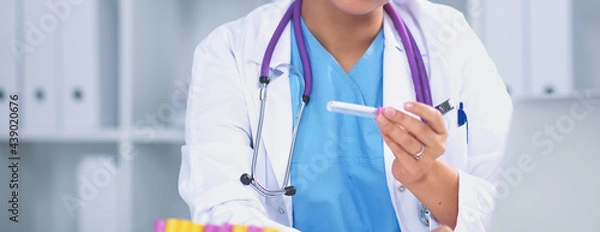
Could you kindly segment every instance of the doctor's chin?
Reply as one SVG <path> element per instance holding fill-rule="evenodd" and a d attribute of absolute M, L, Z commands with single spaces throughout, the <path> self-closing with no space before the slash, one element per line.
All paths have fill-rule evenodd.
<path fill-rule="evenodd" d="M 0 232 L 295 232 L 299 231 L 482 232 L 527 232 L 600 231 L 596 209 L 600 207 L 600 72 L 600 0 L 271 0 L 1 0 L 0 5 L 0 175 Z"/>

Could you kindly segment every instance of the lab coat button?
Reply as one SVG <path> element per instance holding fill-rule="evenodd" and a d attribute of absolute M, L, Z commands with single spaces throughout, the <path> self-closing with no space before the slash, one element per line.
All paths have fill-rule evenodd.
<path fill-rule="evenodd" d="M 407 189 L 402 185 L 398 187 L 398 191 L 403 192 Z"/>
<path fill-rule="evenodd" d="M 285 214 L 285 210 L 283 208 L 279 207 L 278 210 L 279 213 L 281 214 Z"/>

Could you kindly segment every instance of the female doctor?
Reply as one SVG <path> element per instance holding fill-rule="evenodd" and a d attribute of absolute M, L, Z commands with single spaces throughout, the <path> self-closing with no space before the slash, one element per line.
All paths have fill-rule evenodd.
<path fill-rule="evenodd" d="M 179 183 L 180 194 L 190 207 L 192 220 L 199 223 L 229 223 L 271 227 L 286 231 L 406 231 L 411 232 L 440 230 L 469 231 L 487 231 L 494 206 L 494 176 L 501 159 L 512 107 L 504 85 L 481 42 L 456 10 L 424 0 L 280 0 L 256 9 L 245 17 L 219 27 L 200 43 L 195 53 L 186 124 L 186 145 L 182 147 L 182 164 Z M 332 100 L 376 107 L 385 106 L 373 119 L 327 112 L 326 104 Z"/>

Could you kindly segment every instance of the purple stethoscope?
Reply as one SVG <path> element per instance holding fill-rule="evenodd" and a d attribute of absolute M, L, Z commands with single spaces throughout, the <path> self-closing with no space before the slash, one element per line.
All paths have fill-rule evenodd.
<path fill-rule="evenodd" d="M 277 27 L 267 47 L 261 66 L 260 81 L 261 85 L 260 92 L 260 114 L 256 139 L 254 142 L 251 172 L 242 174 L 240 181 L 245 185 L 250 185 L 261 195 L 267 197 L 273 197 L 283 195 L 292 196 L 297 192 L 294 186 L 288 185 L 292 158 L 299 125 L 305 107 L 310 100 L 310 96 L 312 89 L 312 71 L 307 50 L 302 33 L 300 22 L 302 0 L 296 0 L 289 8 L 284 15 Z M 298 46 L 302 64 L 305 73 L 304 77 L 305 87 L 302 97 L 300 109 L 294 123 L 292 142 L 289 150 L 287 167 L 284 180 L 281 188 L 277 190 L 270 190 L 260 184 L 254 177 L 264 121 L 267 87 L 270 81 L 269 76 L 269 65 L 277 43 L 282 35 L 285 28 L 291 19 L 293 23 L 295 37 L 298 42 Z M 430 105 L 432 105 L 432 99 L 429 82 L 422 57 L 414 38 L 404 23 L 393 8 L 390 3 L 386 3 L 383 8 L 391 18 L 402 41 L 408 60 L 414 85 L 417 101 Z"/>

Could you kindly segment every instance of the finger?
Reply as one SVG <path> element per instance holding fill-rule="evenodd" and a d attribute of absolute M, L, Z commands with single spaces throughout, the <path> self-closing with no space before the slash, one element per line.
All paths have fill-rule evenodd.
<path fill-rule="evenodd" d="M 382 135 L 390 137 L 392 141 L 400 146 L 405 151 L 410 154 L 414 157 L 414 155 L 420 152 L 424 145 L 409 132 L 390 122 L 385 125 L 380 127 Z M 388 120 L 384 117 L 379 115 L 380 119 L 378 120 Z"/>
<path fill-rule="evenodd" d="M 404 105 L 404 109 L 409 112 L 414 114 L 424 119 L 428 122 L 430 127 L 438 134 L 442 134 L 446 133 L 446 127 L 441 112 L 434 108 L 428 105 L 422 103 L 416 102 L 406 102 Z"/>
<path fill-rule="evenodd" d="M 402 164 L 403 166 L 405 165 L 411 167 L 415 167 L 418 165 L 417 160 L 405 151 L 401 146 L 394 142 L 394 140 L 390 137 L 386 135 L 381 136 L 385 142 L 388 146 L 396 158 L 396 160 Z"/>
<path fill-rule="evenodd" d="M 436 134 L 434 130 L 427 125 L 421 121 L 405 113 L 387 106 L 383 114 L 392 124 L 396 124 L 404 128 L 417 138 L 421 143 L 427 146 L 435 146 L 436 142 Z"/>

